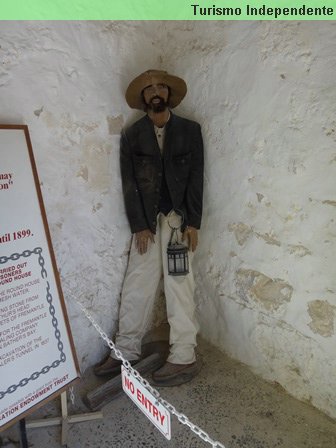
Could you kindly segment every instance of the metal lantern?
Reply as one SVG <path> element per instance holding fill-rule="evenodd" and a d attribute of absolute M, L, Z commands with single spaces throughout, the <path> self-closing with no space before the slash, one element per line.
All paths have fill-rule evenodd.
<path fill-rule="evenodd" d="M 167 249 L 168 263 L 168 274 L 171 275 L 178 276 L 185 275 L 189 273 L 188 249 L 185 245 L 177 243 L 169 244 Z"/>
<path fill-rule="evenodd" d="M 177 230 L 180 228 L 171 226 L 168 221 L 168 226 L 172 229 L 170 238 L 167 249 L 168 265 L 168 274 L 175 276 L 180 276 L 188 274 L 189 272 L 188 248 L 183 244 L 178 242 L 178 235 Z M 175 234 L 175 243 L 173 243 L 173 238 Z"/>

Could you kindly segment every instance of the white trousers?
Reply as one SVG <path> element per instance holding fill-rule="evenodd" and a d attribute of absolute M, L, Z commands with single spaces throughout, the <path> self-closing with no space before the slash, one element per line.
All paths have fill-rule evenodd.
<path fill-rule="evenodd" d="M 171 233 L 168 223 L 176 228 L 180 223 L 180 218 L 174 211 L 167 216 L 158 214 L 157 230 L 154 243 L 150 242 L 146 254 L 140 255 L 135 246 L 135 237 L 133 237 L 128 267 L 123 287 L 119 317 L 119 330 L 116 336 L 116 346 L 123 354 L 127 360 L 134 360 L 139 358 L 141 354 L 141 341 L 146 331 L 153 307 L 162 273 L 164 277 L 164 288 L 167 310 L 167 316 L 170 327 L 170 353 L 167 360 L 172 363 L 181 364 L 187 364 L 195 361 L 196 336 L 198 327 L 195 317 L 194 293 L 195 285 L 191 266 L 192 254 L 189 250 L 189 273 L 184 276 L 176 276 L 168 275 L 167 260 L 167 248 Z M 180 241 L 181 233 L 178 231 Z"/>

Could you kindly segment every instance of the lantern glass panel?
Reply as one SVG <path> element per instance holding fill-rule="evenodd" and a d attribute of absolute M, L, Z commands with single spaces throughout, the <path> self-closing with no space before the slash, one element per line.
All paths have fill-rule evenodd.
<path fill-rule="evenodd" d="M 186 246 L 179 244 L 174 244 L 169 246 L 167 250 L 168 260 L 168 273 L 171 275 L 185 275 L 189 272 L 188 265 L 188 249 Z"/>

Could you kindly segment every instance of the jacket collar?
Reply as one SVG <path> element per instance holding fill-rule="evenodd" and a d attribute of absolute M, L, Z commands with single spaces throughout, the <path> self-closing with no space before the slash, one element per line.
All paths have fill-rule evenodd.
<path fill-rule="evenodd" d="M 147 114 L 144 118 L 145 118 L 146 125 L 144 131 L 148 138 L 148 145 L 150 145 L 153 153 L 159 153 L 161 158 L 161 152 L 157 142 L 157 139 L 155 134 L 154 125 L 153 121 L 152 121 Z M 170 109 L 170 117 L 167 123 L 166 123 L 164 144 L 163 155 L 164 159 L 169 158 L 170 156 L 170 151 L 165 151 L 165 147 L 169 147 L 170 135 L 171 135 L 169 131 L 173 125 L 175 121 L 175 116 Z"/>

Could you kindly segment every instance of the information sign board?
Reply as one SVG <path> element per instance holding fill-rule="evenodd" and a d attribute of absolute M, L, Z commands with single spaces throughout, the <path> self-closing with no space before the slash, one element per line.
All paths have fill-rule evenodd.
<path fill-rule="evenodd" d="M 0 373 L 0 431 L 32 411 L 44 401 L 53 398 L 62 392 L 68 385 L 79 377 L 79 371 L 52 246 L 28 129 L 26 125 L 0 125 Z"/>

